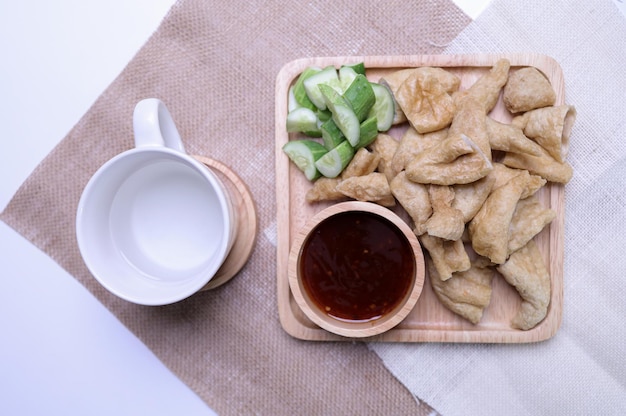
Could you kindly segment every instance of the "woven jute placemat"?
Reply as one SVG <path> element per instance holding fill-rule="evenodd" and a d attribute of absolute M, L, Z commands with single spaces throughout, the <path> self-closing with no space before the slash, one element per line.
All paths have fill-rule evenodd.
<path fill-rule="evenodd" d="M 152 37 L 60 143 L 33 172 L 7 206 L 0 218 L 55 260 L 90 291 L 161 359 L 165 364 L 219 414 L 428 414 L 432 409 L 412 396 L 386 369 L 379 358 L 362 343 L 314 343 L 295 340 L 284 332 L 278 320 L 276 290 L 274 139 L 274 92 L 276 76 L 282 66 L 293 59 L 312 56 L 391 55 L 439 53 L 471 21 L 449 0 L 380 3 L 372 0 L 356 3 L 345 0 L 298 2 L 241 1 L 217 2 L 183 0 L 176 3 Z M 137 101 L 153 96 L 164 101 L 175 119 L 188 153 L 210 157 L 230 167 L 248 185 L 257 209 L 259 231 L 250 260 L 234 279 L 214 290 L 203 291 L 182 302 L 162 307 L 142 307 L 113 297 L 94 280 L 81 259 L 75 239 L 75 213 L 80 194 L 91 175 L 109 158 L 133 146 L 132 112 Z"/>

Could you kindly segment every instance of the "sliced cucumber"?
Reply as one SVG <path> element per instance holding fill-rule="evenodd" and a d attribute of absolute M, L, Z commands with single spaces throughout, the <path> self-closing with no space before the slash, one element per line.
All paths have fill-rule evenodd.
<path fill-rule="evenodd" d="M 327 153 L 327 149 L 322 145 L 314 140 L 306 139 L 302 139 L 300 140 L 293 140 L 286 143 L 282 148 L 284 152 L 289 158 L 304 174 L 307 179 L 313 181 L 322 175 L 315 165 L 316 161 L 323 157 Z"/>
<path fill-rule="evenodd" d="M 339 84 L 339 80 L 336 68 L 332 66 L 329 66 L 312 75 L 303 81 L 304 88 L 308 97 L 318 109 L 323 110 L 327 109 L 325 101 L 319 88 L 320 85 L 333 85 L 337 86 Z"/>
<path fill-rule="evenodd" d="M 300 107 L 288 113 L 286 123 L 287 132 L 312 132 L 316 131 L 321 134 L 318 116 L 314 111 L 304 107 Z"/>
<path fill-rule="evenodd" d="M 378 119 L 378 125 L 377 127 L 379 131 L 387 131 L 392 126 L 395 115 L 395 102 L 392 93 L 388 87 L 384 85 L 376 83 L 370 83 L 375 95 L 375 102 L 368 114 L 368 118 L 374 116 Z"/>
<path fill-rule="evenodd" d="M 366 119 L 372 107 L 376 101 L 376 97 L 371 84 L 364 75 L 358 74 L 354 79 L 343 95 L 344 97 L 350 104 L 360 123 L 361 122 Z"/>
<path fill-rule="evenodd" d="M 357 62 L 359 63 L 342 65 L 342 67 L 348 67 L 355 71 L 358 75 L 359 74 L 365 75 L 366 71 L 365 72 L 365 67 L 364 62 Z"/>
<path fill-rule="evenodd" d="M 331 87 L 323 84 L 319 85 L 319 89 L 322 93 L 326 106 L 332 111 L 332 118 L 337 126 L 341 131 L 352 146 L 357 145 L 359 138 L 360 124 L 358 118 L 347 100 Z"/>
<path fill-rule="evenodd" d="M 318 67 L 308 67 L 301 73 L 293 87 L 293 92 L 295 101 L 301 106 L 312 110 L 316 110 L 317 108 L 313 102 L 309 98 L 304 87 L 304 81 L 309 78 L 313 75 L 318 73 L 322 71 L 322 69 Z"/>
<path fill-rule="evenodd" d="M 300 105 L 295 98 L 294 89 L 293 85 L 289 88 L 288 95 L 288 112 L 290 112 L 300 107 Z"/>
<path fill-rule="evenodd" d="M 352 82 L 358 74 L 352 67 L 348 66 L 343 66 L 339 69 L 338 73 L 340 84 L 342 88 L 342 92 L 348 89 Z"/>
<path fill-rule="evenodd" d="M 283 150 L 288 157 L 304 174 L 306 178 L 312 181 L 322 176 L 333 178 L 338 177 L 352 159 L 357 150 L 373 143 L 380 131 L 387 131 L 394 121 L 396 106 L 393 96 L 389 88 L 381 84 L 370 82 L 365 75 L 364 62 L 343 66 L 337 70 L 334 66 L 305 68 L 289 91 L 289 109 L 286 122 L 288 132 L 299 132 L 309 136 L 322 137 L 322 143 L 318 140 L 304 139 L 292 140 L 283 146 Z"/>
<path fill-rule="evenodd" d="M 329 178 L 333 178 L 338 176 L 353 158 L 355 151 L 348 141 L 346 139 L 333 149 L 329 151 L 315 162 L 315 165 L 318 171 L 324 176 Z"/>
<path fill-rule="evenodd" d="M 328 109 L 326 110 L 317 110 L 316 114 L 321 123 L 323 123 L 331 119 L 332 117 L 332 113 Z"/>
<path fill-rule="evenodd" d="M 356 150 L 369 145 L 375 140 L 378 134 L 377 121 L 375 116 L 367 119 L 361 123 L 360 128 L 360 136 L 358 144 L 355 146 L 355 150 Z"/>
<path fill-rule="evenodd" d="M 345 137 L 332 118 L 322 124 L 320 128 L 323 141 L 324 147 L 331 151 L 334 148 L 343 141 L 345 140 Z"/>

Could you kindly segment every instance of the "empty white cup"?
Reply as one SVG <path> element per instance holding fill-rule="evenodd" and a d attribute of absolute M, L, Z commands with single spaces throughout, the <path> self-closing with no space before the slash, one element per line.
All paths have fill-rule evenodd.
<path fill-rule="evenodd" d="M 186 154 L 179 134 L 172 118 L 164 103 L 157 99 L 152 98 L 139 101 L 132 116 L 136 147 L 114 157 L 97 170 L 84 189 L 77 208 L 76 227 L 78 247 L 86 265 L 96 279 L 110 292 L 130 302 L 146 305 L 165 305 L 185 299 L 199 290 L 211 280 L 227 257 L 235 239 L 237 222 L 228 192 L 217 176 L 205 165 Z"/>

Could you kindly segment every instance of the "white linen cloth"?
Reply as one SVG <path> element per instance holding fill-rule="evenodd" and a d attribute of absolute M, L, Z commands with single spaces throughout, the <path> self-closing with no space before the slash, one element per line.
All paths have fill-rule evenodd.
<path fill-rule="evenodd" d="M 626 415 L 626 213 L 626 21 L 611 0 L 543 1 L 494 0 L 446 49 L 445 53 L 533 52 L 553 56 L 564 70 L 566 103 L 576 105 L 578 114 L 571 138 L 568 162 L 574 167 L 574 178 L 565 186 L 565 216 L 564 313 L 561 327 L 552 339 L 539 343 L 511 345 L 493 344 L 414 344 L 372 343 L 368 346 L 379 355 L 388 369 L 415 395 L 444 415 Z"/>

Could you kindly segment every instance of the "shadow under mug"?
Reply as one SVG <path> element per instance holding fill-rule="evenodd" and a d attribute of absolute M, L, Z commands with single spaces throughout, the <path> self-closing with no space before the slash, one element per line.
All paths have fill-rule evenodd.
<path fill-rule="evenodd" d="M 146 305 L 162 305 L 177 302 L 197 292 L 213 278 L 229 254 L 237 232 L 236 216 L 227 190 L 216 175 L 205 165 L 186 154 L 172 117 L 162 101 L 152 98 L 140 101 L 135 108 L 133 115 L 135 147 L 114 157 L 97 170 L 86 186 L 79 202 L 76 219 L 76 231 L 79 250 L 90 272 L 110 292 L 130 302 Z"/>

